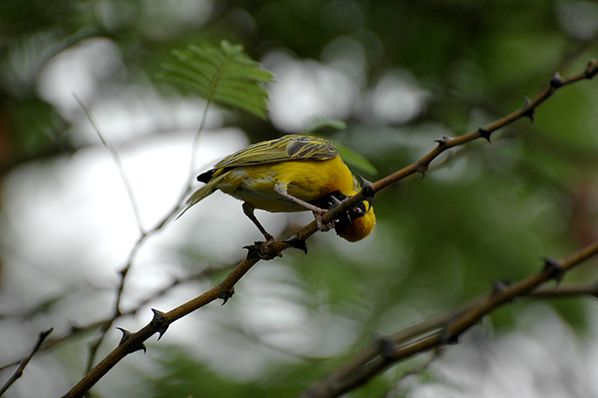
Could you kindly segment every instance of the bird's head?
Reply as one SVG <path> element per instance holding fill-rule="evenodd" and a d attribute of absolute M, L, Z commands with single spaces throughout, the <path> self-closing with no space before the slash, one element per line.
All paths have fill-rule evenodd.
<path fill-rule="evenodd" d="M 334 222 L 335 230 L 337 234 L 346 240 L 352 242 L 358 241 L 369 235 L 374 228 L 376 223 L 376 219 L 373 207 L 369 201 L 363 201 L 342 215 L 339 219 Z"/>

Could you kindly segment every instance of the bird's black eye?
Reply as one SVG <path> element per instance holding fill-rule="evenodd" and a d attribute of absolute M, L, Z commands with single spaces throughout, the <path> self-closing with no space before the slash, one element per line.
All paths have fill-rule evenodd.
<path fill-rule="evenodd" d="M 347 210 L 340 215 L 338 219 L 335 220 L 335 228 L 347 228 L 352 224 L 355 219 L 362 217 L 366 214 L 366 208 L 364 202 L 361 202 L 353 208 Z"/>
<path fill-rule="evenodd" d="M 361 203 L 355 207 L 350 211 L 352 218 L 356 218 L 364 216 L 366 212 L 365 205 L 362 203 Z"/>

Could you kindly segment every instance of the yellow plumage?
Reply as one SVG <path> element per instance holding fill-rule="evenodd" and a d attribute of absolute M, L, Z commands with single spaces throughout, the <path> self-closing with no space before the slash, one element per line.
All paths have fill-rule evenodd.
<path fill-rule="evenodd" d="M 329 208 L 336 200 L 356 194 L 360 188 L 355 178 L 340 157 L 335 147 L 329 142 L 320 138 L 302 135 L 289 135 L 278 139 L 254 144 L 225 158 L 208 171 L 198 176 L 198 180 L 207 183 L 189 197 L 183 212 L 218 189 L 244 202 L 244 211 L 266 237 L 271 238 L 253 215 L 253 209 L 257 208 L 272 212 L 291 212 L 312 210 L 318 218 L 325 210 L 320 207 L 327 204 Z M 369 234 L 375 225 L 375 215 L 371 206 L 363 203 L 347 213 L 345 222 L 339 220 L 335 225 L 338 234 L 350 241 L 360 240 Z"/>

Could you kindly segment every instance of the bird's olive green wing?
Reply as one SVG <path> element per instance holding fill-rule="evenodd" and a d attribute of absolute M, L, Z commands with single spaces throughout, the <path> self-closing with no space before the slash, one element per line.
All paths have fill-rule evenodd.
<path fill-rule="evenodd" d="M 337 156 L 338 152 L 332 143 L 324 139 L 316 137 L 303 135 L 288 135 L 278 139 L 262 142 L 251 145 L 244 149 L 228 156 L 214 166 L 214 169 L 221 169 L 254 165 L 259 165 L 292 160 L 324 160 L 331 159 Z"/>

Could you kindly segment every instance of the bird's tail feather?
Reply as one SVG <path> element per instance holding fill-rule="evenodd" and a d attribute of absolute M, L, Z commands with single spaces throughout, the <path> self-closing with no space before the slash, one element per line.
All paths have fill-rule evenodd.
<path fill-rule="evenodd" d="M 180 218 L 184 213 L 197 203 L 205 198 L 214 192 L 216 188 L 214 183 L 211 182 L 196 190 L 185 202 L 184 209 L 177 215 L 176 219 Z"/>

